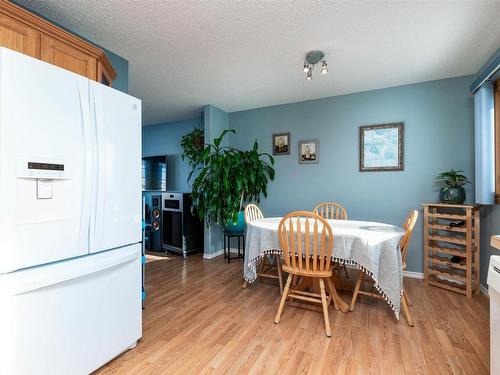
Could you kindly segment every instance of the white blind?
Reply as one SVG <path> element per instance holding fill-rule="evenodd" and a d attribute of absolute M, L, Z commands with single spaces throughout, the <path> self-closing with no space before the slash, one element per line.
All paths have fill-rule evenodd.
<path fill-rule="evenodd" d="M 491 205 L 495 203 L 495 152 L 494 139 L 495 135 L 494 128 L 494 86 L 492 82 L 487 81 L 476 91 L 474 96 L 475 136 L 475 199 L 476 203 Z"/>

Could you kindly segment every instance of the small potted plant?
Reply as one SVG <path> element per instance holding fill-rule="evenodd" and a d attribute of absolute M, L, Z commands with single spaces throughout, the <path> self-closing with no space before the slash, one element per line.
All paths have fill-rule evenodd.
<path fill-rule="evenodd" d="M 463 204 L 466 198 L 466 194 L 463 186 L 470 183 L 469 179 L 464 175 L 462 170 L 456 170 L 452 169 L 441 173 L 435 178 L 435 182 L 440 188 L 439 198 L 442 203 L 451 204 Z"/>

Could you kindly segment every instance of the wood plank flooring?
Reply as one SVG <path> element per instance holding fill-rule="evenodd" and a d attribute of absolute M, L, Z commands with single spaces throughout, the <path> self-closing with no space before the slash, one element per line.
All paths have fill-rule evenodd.
<path fill-rule="evenodd" d="M 99 370 L 98 374 L 348 374 L 489 374 L 489 300 L 484 296 L 475 296 L 470 302 L 463 296 L 432 287 L 425 288 L 421 280 L 406 279 L 408 292 L 413 303 L 412 310 L 416 327 L 409 327 L 403 317 L 397 322 L 386 302 L 360 296 L 353 313 L 343 314 L 330 307 L 331 339 L 325 337 L 320 307 L 304 304 L 286 305 L 280 325 L 273 324 L 280 296 L 277 284 L 272 280 L 255 283 L 246 289 L 242 289 L 242 261 L 234 261 L 226 265 L 221 257 L 211 260 L 203 260 L 200 254 L 185 260 L 176 256 L 156 259 L 148 263 L 146 271 L 148 300 L 143 315 L 143 337 L 136 348 L 126 352 Z M 345 301 L 349 301 L 350 294 L 341 294 Z M 354 273 L 350 279 L 357 279 Z"/>

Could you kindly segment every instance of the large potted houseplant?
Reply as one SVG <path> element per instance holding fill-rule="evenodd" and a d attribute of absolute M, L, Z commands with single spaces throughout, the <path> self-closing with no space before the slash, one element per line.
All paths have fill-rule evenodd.
<path fill-rule="evenodd" d="M 439 198 L 442 203 L 451 204 L 463 204 L 467 196 L 463 187 L 470 182 L 468 178 L 464 175 L 462 170 L 456 170 L 452 169 L 441 173 L 435 178 L 435 183 L 440 187 Z"/>
<path fill-rule="evenodd" d="M 204 133 L 203 129 L 195 128 L 190 132 L 184 135 L 181 139 L 181 147 L 183 151 L 182 156 L 183 160 L 187 159 L 190 165 L 193 166 L 198 161 L 201 156 L 204 149 Z"/>
<path fill-rule="evenodd" d="M 244 202 L 251 201 L 259 202 L 261 194 L 267 197 L 267 187 L 268 181 L 274 179 L 274 159 L 268 153 L 259 153 L 257 140 L 250 151 L 244 151 L 231 147 L 222 145 L 223 138 L 229 133 L 236 133 L 231 129 L 227 129 L 210 144 L 205 145 L 203 149 L 198 148 L 198 152 L 188 154 L 189 150 L 185 146 L 191 133 L 183 137 L 181 144 L 183 148 L 183 156 L 188 158 L 192 168 L 188 181 L 194 179 L 192 183 L 192 197 L 193 205 L 197 210 L 200 219 L 206 218 L 208 223 L 213 222 L 222 224 L 226 230 L 235 231 L 242 231 L 244 227 L 244 219 L 242 211 Z"/>

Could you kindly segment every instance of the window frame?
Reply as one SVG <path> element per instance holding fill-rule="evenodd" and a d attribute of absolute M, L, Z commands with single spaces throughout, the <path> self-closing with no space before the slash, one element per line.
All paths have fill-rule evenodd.
<path fill-rule="evenodd" d="M 500 205 L 500 79 L 497 79 L 494 84 L 494 111 L 495 133 L 495 203 Z"/>

